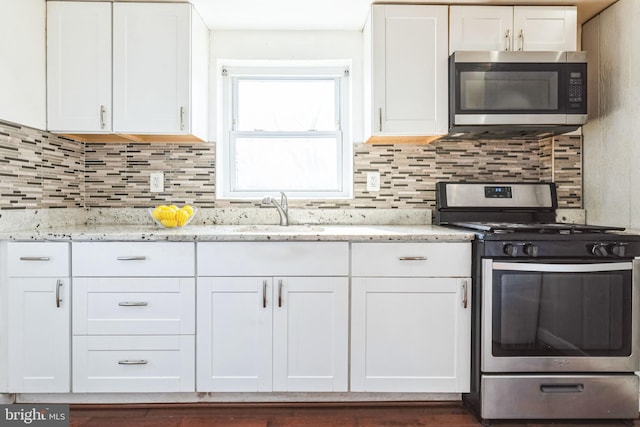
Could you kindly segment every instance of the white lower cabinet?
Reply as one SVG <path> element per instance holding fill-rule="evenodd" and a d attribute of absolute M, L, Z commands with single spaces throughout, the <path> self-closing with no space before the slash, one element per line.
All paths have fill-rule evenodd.
<path fill-rule="evenodd" d="M 68 243 L 34 242 L 8 242 L 7 247 L 8 320 L 8 388 L 10 393 L 53 393 L 70 391 L 70 305 L 69 248 Z"/>
<path fill-rule="evenodd" d="M 179 242 L 82 242 L 73 244 L 73 392 L 194 392 L 195 386 L 195 244 Z"/>
<path fill-rule="evenodd" d="M 351 323 L 351 392 L 420 392 L 455 393 L 468 392 L 470 385 L 470 348 L 471 314 L 470 243 L 361 243 L 352 246 L 352 274 L 360 276 L 352 278 Z M 429 277 L 431 268 L 441 277 Z M 386 273 L 381 272 L 380 265 L 385 266 Z"/>
<path fill-rule="evenodd" d="M 461 393 L 470 391 L 471 243 L 373 242 L 78 242 L 0 242 L 0 296 L 7 297 L 7 392 L 17 393 L 282 392 L 412 392 Z"/>
<path fill-rule="evenodd" d="M 197 391 L 348 391 L 348 243 L 329 243 L 325 242 L 303 243 L 296 242 L 238 243 L 200 243 L 198 249 L 197 318 Z M 305 272 L 305 267 L 311 272 L 323 271 L 326 276 L 288 276 L 284 274 Z M 225 275 L 242 269 L 248 275 L 243 277 Z M 229 257 L 234 261 L 227 263 L 212 260 Z M 263 255 L 270 257 L 273 262 L 265 264 Z M 218 273 L 214 278 L 201 276 Z"/>

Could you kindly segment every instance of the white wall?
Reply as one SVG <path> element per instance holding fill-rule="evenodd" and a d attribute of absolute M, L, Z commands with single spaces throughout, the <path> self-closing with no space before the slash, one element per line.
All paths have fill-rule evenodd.
<path fill-rule="evenodd" d="M 363 98 L 362 33 L 358 31 L 211 31 L 210 42 L 209 122 L 209 140 L 217 141 L 217 117 L 218 83 L 220 60 L 352 60 L 350 76 L 352 97 L 352 133 L 354 142 L 363 142 Z"/>
<path fill-rule="evenodd" d="M 582 31 L 582 48 L 589 53 L 589 120 L 584 129 L 584 205 L 589 223 L 622 226 L 640 231 L 640 49 L 638 45 L 640 38 L 640 0 L 620 0 L 584 25 Z"/>
<path fill-rule="evenodd" d="M 46 38 L 45 34 L 46 20 L 46 5 L 45 0 L 0 0 L 0 65 L 0 119 L 40 129 L 46 129 Z"/>

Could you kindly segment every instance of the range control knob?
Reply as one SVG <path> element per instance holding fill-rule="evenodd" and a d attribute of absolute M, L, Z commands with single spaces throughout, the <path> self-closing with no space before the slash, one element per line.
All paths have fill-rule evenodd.
<path fill-rule="evenodd" d="M 524 246 L 524 251 L 528 256 L 533 257 L 537 257 L 538 255 L 539 250 L 538 246 L 537 246 L 533 244 L 528 244 Z"/>
<path fill-rule="evenodd" d="M 627 245 L 621 244 L 616 244 L 612 245 L 610 250 L 612 254 L 618 257 L 624 257 L 625 255 L 625 246 Z"/>
<path fill-rule="evenodd" d="M 599 243 L 597 243 L 593 245 L 591 249 L 591 253 L 596 256 L 603 257 L 605 257 L 609 255 L 609 253 L 605 244 Z"/>
<path fill-rule="evenodd" d="M 518 248 L 516 245 L 512 244 L 505 244 L 503 248 L 504 253 L 509 256 L 512 257 L 516 257 L 518 254 Z"/>

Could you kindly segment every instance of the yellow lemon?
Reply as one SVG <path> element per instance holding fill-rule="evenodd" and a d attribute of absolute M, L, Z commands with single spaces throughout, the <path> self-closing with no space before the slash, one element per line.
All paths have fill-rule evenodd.
<path fill-rule="evenodd" d="M 161 220 L 162 225 L 166 227 L 167 228 L 174 228 L 177 226 L 177 222 L 174 217 L 174 219 L 165 219 Z"/>
<path fill-rule="evenodd" d="M 169 210 L 170 209 L 174 211 L 180 210 L 179 209 L 175 204 L 174 206 L 173 204 L 169 206 Z"/>
<path fill-rule="evenodd" d="M 186 210 L 182 209 L 177 211 L 175 215 L 177 223 L 178 226 L 181 227 L 185 225 L 189 218 L 189 214 Z"/>
<path fill-rule="evenodd" d="M 193 215 L 194 211 L 193 207 L 189 205 L 184 205 L 182 208 L 182 210 L 188 211 L 187 212 L 190 218 Z"/>
<path fill-rule="evenodd" d="M 151 214 L 154 219 L 160 221 L 161 219 L 162 213 L 162 209 L 161 209 L 158 207 L 154 209 L 153 210 Z"/>
<path fill-rule="evenodd" d="M 170 209 L 165 209 L 160 213 L 161 220 L 175 220 L 175 211 L 174 211 Z"/>

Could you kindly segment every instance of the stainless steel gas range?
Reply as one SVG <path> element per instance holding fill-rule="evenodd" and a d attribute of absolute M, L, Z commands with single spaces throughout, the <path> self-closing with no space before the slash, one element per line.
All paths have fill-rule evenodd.
<path fill-rule="evenodd" d="M 555 223 L 557 200 L 555 185 L 551 183 L 473 183 L 441 182 L 436 185 L 437 197 L 435 223 L 473 230 L 477 233 L 473 246 L 472 369 L 471 392 L 463 397 L 482 420 L 525 419 L 632 419 L 638 417 L 639 380 L 634 371 L 640 370 L 638 333 L 640 300 L 640 261 L 633 259 L 640 256 L 640 236 L 623 232 L 622 228 Z"/>

